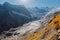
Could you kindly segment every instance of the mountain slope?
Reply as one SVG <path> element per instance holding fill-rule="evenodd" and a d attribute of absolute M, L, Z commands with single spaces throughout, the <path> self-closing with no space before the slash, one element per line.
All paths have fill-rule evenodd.
<path fill-rule="evenodd" d="M 16 28 L 14 27 L 22 26 L 22 25 L 31 21 L 32 21 L 30 13 L 24 6 L 20 5 L 13 5 L 9 3 L 6 2 L 2 5 L 0 5 L 0 30 L 1 28 L 0 32 L 8 30 L 11 28 Z"/>
<path fill-rule="evenodd" d="M 53 11 L 48 12 L 48 14 L 44 16 L 44 18 L 40 20 L 31 22 L 24 25 L 20 28 L 18 27 L 16 31 L 12 33 L 16 33 L 17 34 L 10 37 L 6 37 L 6 38 L 2 40 L 11 40 L 12 37 L 14 39 L 12 40 L 16 40 L 16 38 L 21 39 L 19 38 L 23 36 L 20 35 L 26 34 L 25 35 L 30 33 L 33 32 L 38 31 L 38 29 L 41 29 L 49 24 L 51 20 L 55 17 L 57 17 L 55 16 L 59 13 L 57 12 L 60 12 L 60 8 L 56 8 L 56 9 L 51 10 Z"/>
<path fill-rule="evenodd" d="M 56 8 L 56 9 L 51 10 L 53 11 L 48 12 L 48 14 L 44 16 L 44 18 L 40 20 L 31 22 L 22 26 L 19 30 L 15 31 L 17 32 L 21 34 L 21 35 L 27 32 L 27 33 L 36 31 L 36 30 L 40 28 L 40 29 L 48 25 L 51 21 L 58 13 L 56 12 L 60 12 L 60 8 Z"/>

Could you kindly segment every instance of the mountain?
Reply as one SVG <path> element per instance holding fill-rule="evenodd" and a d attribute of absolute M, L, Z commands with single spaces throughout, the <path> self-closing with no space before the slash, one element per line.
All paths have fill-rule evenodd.
<path fill-rule="evenodd" d="M 52 8 L 46 7 L 39 7 L 41 8 L 37 7 L 32 7 L 34 8 L 29 8 L 27 9 L 31 12 L 31 16 L 34 18 L 35 16 L 36 19 L 40 19 L 49 12 Z"/>
<path fill-rule="evenodd" d="M 10 10 L 18 11 L 16 12 L 23 13 L 25 15 L 30 16 L 31 17 L 30 13 L 26 8 L 24 5 L 13 5 L 6 2 L 2 5 L 7 9 Z"/>
<path fill-rule="evenodd" d="M 15 28 L 19 26 L 21 26 L 26 23 L 37 20 L 40 20 L 42 17 L 43 16 L 49 11 L 51 11 L 49 9 L 51 8 L 45 7 L 40 8 L 36 7 L 32 8 L 27 8 L 23 5 L 14 5 L 7 2 L 3 3 L 5 4 L 0 4 L 0 30 L 1 28 L 0 32 L 9 30 L 11 28 Z"/>
<path fill-rule="evenodd" d="M 5 4 L 0 5 L 0 32 L 8 30 L 11 28 L 15 28 L 16 27 L 21 26 L 26 23 L 30 22 L 32 20 L 31 17 L 30 12 L 24 7 L 26 6 L 20 5 L 13 5 L 7 2 L 3 3 Z"/>
<path fill-rule="evenodd" d="M 43 27 L 46 27 L 51 22 L 51 20 L 57 16 L 57 14 L 60 14 L 60 13 L 57 12 L 60 12 L 60 8 L 57 8 L 52 10 L 46 14 L 41 20 L 33 21 L 25 24 L 21 28 L 19 27 L 15 29 L 16 31 L 11 31 L 14 30 L 14 29 L 11 30 L 11 29 L 8 31 L 7 32 L 4 32 L 5 35 L 4 35 L 5 36 L 3 40 L 10 40 L 11 38 L 13 38 L 13 40 L 16 40 L 16 38 L 18 38 L 18 40 L 19 40 L 19 39 L 21 40 L 22 39 L 22 37 L 24 38 L 24 36 L 33 32 L 36 32 L 43 28 Z M 11 36 L 12 34 L 13 36 Z M 6 35 L 9 35 L 9 36 Z M 20 39 L 21 36 L 21 39 Z M 6 34 L 5 34 L 6 33 Z M 10 37 L 9 36 L 10 36 Z"/>
<path fill-rule="evenodd" d="M 59 11 L 60 13 L 60 7 L 58 8 L 53 9 L 46 14 L 41 20 L 33 21 L 23 25 L 20 29 L 18 26 L 18 29 L 13 33 L 20 33 L 17 35 L 21 35 L 19 36 L 26 34 L 26 35 L 30 33 L 35 32 L 47 26 L 51 21 L 52 20 L 59 14 L 60 14 Z"/>
<path fill-rule="evenodd" d="M 44 23 L 42 24 L 43 23 L 39 20 L 44 17 L 41 16 L 45 16 L 44 15 L 48 13 L 46 12 L 49 12 L 51 8 L 45 7 L 40 8 L 36 7 L 27 9 L 29 8 L 27 8 L 23 5 L 14 5 L 7 2 L 3 3 L 5 4 L 0 4 L 0 33 L 1 31 L 0 36 L 2 34 L 4 36 L 9 36 L 13 34 L 15 35 L 18 34 L 23 34 L 30 31 L 31 33 L 33 29 L 33 31 L 34 31 L 40 27 L 41 24 L 41 26 L 46 25 Z M 45 20 L 45 19 L 44 18 L 44 20 Z M 46 24 L 47 24 L 47 23 L 46 22 Z"/>

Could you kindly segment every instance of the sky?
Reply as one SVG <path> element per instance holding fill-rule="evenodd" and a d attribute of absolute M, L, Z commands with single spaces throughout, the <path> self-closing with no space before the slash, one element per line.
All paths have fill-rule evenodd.
<path fill-rule="evenodd" d="M 0 4 L 3 4 L 4 2 L 8 2 L 12 4 L 21 5 L 23 5 L 27 7 L 60 7 L 60 0 L 0 0 Z"/>

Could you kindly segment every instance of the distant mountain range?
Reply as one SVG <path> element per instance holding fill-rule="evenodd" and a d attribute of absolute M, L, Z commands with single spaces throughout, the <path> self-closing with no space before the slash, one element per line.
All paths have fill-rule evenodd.
<path fill-rule="evenodd" d="M 7 2 L 3 3 L 5 4 L 0 4 L 0 32 L 9 30 L 11 28 L 15 28 L 19 26 L 23 26 L 22 25 L 31 21 L 38 20 L 39 19 L 47 13 L 51 8 L 45 7 L 40 8 L 36 7 L 32 8 L 27 8 L 23 5 L 13 5 Z"/>
<path fill-rule="evenodd" d="M 32 18 L 33 16 L 33 20 L 34 18 L 39 19 L 40 19 L 52 9 L 53 8 L 45 7 L 39 7 L 41 8 L 37 7 L 33 7 L 35 8 L 28 8 L 28 9 L 31 13 Z"/>

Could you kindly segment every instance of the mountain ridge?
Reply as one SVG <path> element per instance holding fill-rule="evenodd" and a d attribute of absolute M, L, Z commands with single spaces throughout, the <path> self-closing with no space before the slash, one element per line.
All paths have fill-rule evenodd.
<path fill-rule="evenodd" d="M 1 9 L 0 9 L 0 28 L 1 30 L 0 30 L 0 33 L 1 31 L 4 31 L 11 28 L 12 27 L 13 28 L 14 27 L 22 26 L 24 23 L 27 23 L 32 20 L 31 17 L 29 13 L 31 13 L 26 8 L 22 6 L 18 6 L 18 5 L 12 5 L 12 4 L 5 2 L 5 4 L 2 4 L 2 6 L 0 7 Z M 18 15 L 18 14 L 22 14 L 22 15 Z M 23 15 L 25 15 L 24 17 Z M 24 11 L 24 10 L 26 10 Z M 15 14 L 15 13 L 17 13 Z M 20 10 L 20 11 L 19 11 Z M 14 11 L 14 12 L 13 11 Z M 27 17 L 26 16 L 27 16 Z M 5 28 L 6 27 L 6 28 Z"/>

